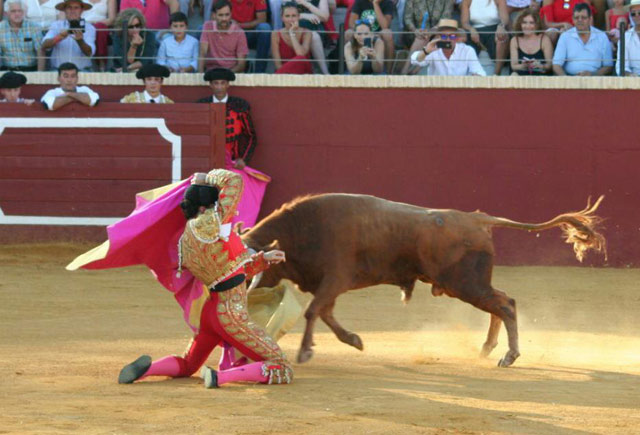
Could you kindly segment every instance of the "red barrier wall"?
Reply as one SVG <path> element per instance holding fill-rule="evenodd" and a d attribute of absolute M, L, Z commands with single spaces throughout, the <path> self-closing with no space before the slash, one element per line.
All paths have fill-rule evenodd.
<path fill-rule="evenodd" d="M 573 90 L 433 89 L 260 88 L 235 87 L 231 93 L 250 100 L 260 142 L 251 165 L 275 177 L 266 194 L 263 210 L 265 214 L 296 195 L 313 192 L 359 192 L 436 208 L 476 209 L 522 221 L 543 221 L 563 212 L 584 208 L 588 196 L 608 195 L 598 213 L 607 219 L 605 233 L 609 242 L 609 264 L 616 266 L 639 266 L 640 229 L 637 216 L 640 202 L 640 149 L 633 126 L 638 110 L 635 103 L 638 91 Z M 558 229 L 536 235 L 498 228 L 495 233 L 499 264 L 577 264 L 569 247 L 563 244 Z M 166 93 L 178 101 L 192 101 L 207 94 L 207 87 L 166 88 Z M 117 100 L 131 88 L 96 87 L 105 100 Z M 605 262 L 595 256 L 587 264 L 601 265 Z"/>

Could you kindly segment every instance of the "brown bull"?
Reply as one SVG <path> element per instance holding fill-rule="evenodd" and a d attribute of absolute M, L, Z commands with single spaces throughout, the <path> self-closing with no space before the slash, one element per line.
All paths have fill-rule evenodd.
<path fill-rule="evenodd" d="M 540 224 L 528 224 L 491 216 L 480 212 L 428 209 L 364 195 L 326 194 L 296 199 L 274 212 L 242 237 L 248 246 L 258 250 L 276 246 L 286 252 L 287 261 L 267 270 L 261 280 L 261 285 L 274 286 L 283 278 L 290 279 L 303 291 L 315 295 L 305 312 L 306 326 L 297 360 L 302 363 L 313 356 L 313 328 L 318 315 L 331 329 L 340 340 L 363 351 L 363 343 L 358 335 L 343 328 L 332 315 L 336 298 L 345 291 L 381 284 L 397 284 L 403 291 L 403 300 L 408 301 L 417 280 L 432 284 L 433 296 L 444 294 L 457 298 L 491 314 L 489 330 L 480 355 L 487 356 L 496 345 L 502 321 L 508 333 L 509 350 L 497 365 L 504 367 L 511 365 L 519 356 L 515 300 L 491 286 L 494 252 L 491 230 L 494 226 L 539 231 L 558 226 L 563 230 L 567 243 L 572 243 L 579 261 L 588 249 L 605 252 L 605 239 L 596 229 L 600 219 L 593 214 L 604 197 L 579 212 L 566 213 Z"/>

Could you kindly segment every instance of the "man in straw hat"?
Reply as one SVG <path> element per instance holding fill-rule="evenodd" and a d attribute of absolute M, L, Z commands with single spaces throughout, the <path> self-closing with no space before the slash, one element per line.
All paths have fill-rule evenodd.
<path fill-rule="evenodd" d="M 630 16 L 635 25 L 625 32 L 625 57 L 624 76 L 640 76 L 640 39 L 639 35 L 640 29 L 640 0 L 631 0 L 630 4 L 625 8 L 628 10 Z M 618 56 L 618 60 L 616 64 L 616 74 L 621 75 L 620 55 Z M 621 53 L 620 41 L 618 41 L 618 53 Z"/>
<path fill-rule="evenodd" d="M 464 76 L 468 75 L 483 76 L 487 76 L 479 62 L 474 49 L 462 42 L 457 41 L 460 37 L 457 20 L 448 19 L 442 19 L 438 22 L 437 29 L 438 34 L 424 47 L 420 50 L 413 52 L 411 56 L 411 65 L 422 68 L 420 74 L 439 76 Z"/>
<path fill-rule="evenodd" d="M 32 99 L 25 99 L 20 97 L 21 87 L 27 82 L 27 78 L 22 74 L 16 73 L 11 71 L 4 74 L 0 79 L 0 91 L 4 98 L 0 102 L 1 103 L 24 103 L 30 105 L 35 101 Z"/>
<path fill-rule="evenodd" d="M 91 4 L 78 0 L 65 0 L 56 5 L 56 9 L 64 12 L 66 19 L 54 21 L 44 38 L 42 44 L 43 50 L 51 50 L 51 69 L 56 69 L 65 62 L 74 63 L 81 71 L 90 71 L 92 66 L 91 57 L 95 52 L 96 31 L 94 26 L 80 18 L 83 12 L 92 8 Z"/>
<path fill-rule="evenodd" d="M 141 92 L 137 91 L 127 95 L 120 100 L 121 103 L 158 103 L 162 104 L 167 103 L 175 103 L 169 98 L 161 94 L 161 90 L 164 78 L 170 77 L 170 72 L 167 67 L 157 64 L 146 64 L 136 72 L 136 77 L 143 80 L 145 89 Z"/>

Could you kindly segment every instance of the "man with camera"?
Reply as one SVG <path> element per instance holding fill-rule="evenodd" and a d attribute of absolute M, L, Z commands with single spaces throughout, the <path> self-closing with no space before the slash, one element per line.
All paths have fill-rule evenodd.
<path fill-rule="evenodd" d="M 457 41 L 460 37 L 457 20 L 448 19 L 442 19 L 438 22 L 437 31 L 437 35 L 422 49 L 414 52 L 411 56 L 411 64 L 423 68 L 419 74 L 423 74 L 437 76 L 464 76 L 468 75 L 481 76 L 487 76 L 479 62 L 474 49 L 462 42 Z"/>
<path fill-rule="evenodd" d="M 43 50 L 51 50 L 51 69 L 56 69 L 65 62 L 73 62 L 81 71 L 90 71 L 92 66 L 91 57 L 95 52 L 95 45 L 96 31 L 94 26 L 80 18 L 83 12 L 92 8 L 92 5 L 81 0 L 65 0 L 55 6 L 57 10 L 64 11 L 66 19 L 54 21 L 43 40 L 42 46 Z"/>

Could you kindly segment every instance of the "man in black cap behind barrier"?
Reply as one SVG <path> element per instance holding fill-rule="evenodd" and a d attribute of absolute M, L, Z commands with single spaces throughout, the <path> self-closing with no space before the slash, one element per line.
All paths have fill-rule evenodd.
<path fill-rule="evenodd" d="M 123 97 L 120 101 L 122 103 L 161 103 L 159 104 L 175 103 L 169 98 L 161 94 L 161 90 L 164 79 L 170 77 L 170 71 L 167 67 L 157 64 L 146 64 L 136 72 L 136 77 L 143 80 L 145 89 L 141 92 L 133 92 Z"/>
<path fill-rule="evenodd" d="M 24 103 L 30 106 L 36 100 L 30 99 L 25 99 L 20 97 L 21 87 L 27 82 L 27 78 L 22 74 L 9 71 L 4 74 L 0 79 L 0 91 L 4 98 L 0 102 L 1 103 Z"/>
<path fill-rule="evenodd" d="M 248 102 L 241 98 L 228 95 L 228 90 L 231 82 L 235 80 L 235 75 L 231 70 L 224 68 L 214 68 L 207 71 L 204 75 L 204 80 L 208 82 L 213 94 L 197 101 L 201 103 L 226 104 L 226 130 L 225 167 L 243 174 L 245 193 L 238 208 L 239 216 L 237 220 L 243 222 L 246 227 L 250 227 L 255 224 L 266 185 L 270 180 L 269 176 L 247 166 L 254 152 L 257 142 L 256 134 L 250 111 L 250 106 Z M 248 199 L 253 197 L 253 203 Z"/>

